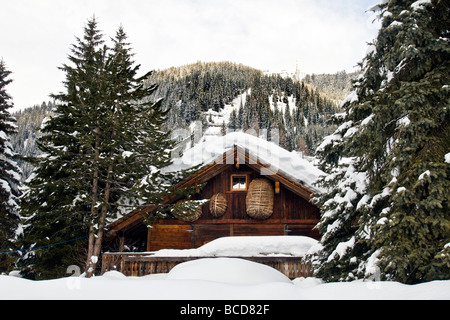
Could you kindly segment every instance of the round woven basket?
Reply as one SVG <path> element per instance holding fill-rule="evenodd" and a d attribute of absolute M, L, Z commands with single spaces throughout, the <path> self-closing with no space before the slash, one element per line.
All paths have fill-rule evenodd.
<path fill-rule="evenodd" d="M 273 213 L 274 195 L 274 190 L 272 184 L 269 180 L 265 179 L 255 179 L 250 183 L 247 194 L 246 200 L 247 214 L 251 217 L 255 219 L 266 219 L 270 217 Z"/>
<path fill-rule="evenodd" d="M 215 217 L 218 218 L 224 215 L 226 212 L 228 205 L 227 200 L 223 194 L 222 193 L 218 193 L 213 195 L 210 201 L 209 206 L 210 213 Z"/>
<path fill-rule="evenodd" d="M 200 206 L 195 212 L 189 211 L 183 211 L 176 213 L 174 211 L 173 215 L 178 219 L 187 222 L 194 222 L 198 220 L 201 217 L 202 213 L 202 207 Z M 179 204 L 183 202 L 184 201 L 180 201 L 176 203 Z"/>

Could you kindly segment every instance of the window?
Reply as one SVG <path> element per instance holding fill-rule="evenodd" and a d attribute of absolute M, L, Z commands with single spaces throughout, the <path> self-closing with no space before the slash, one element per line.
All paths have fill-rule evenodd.
<path fill-rule="evenodd" d="M 232 175 L 231 178 L 231 191 L 246 191 L 247 189 L 247 176 L 245 175 Z"/>

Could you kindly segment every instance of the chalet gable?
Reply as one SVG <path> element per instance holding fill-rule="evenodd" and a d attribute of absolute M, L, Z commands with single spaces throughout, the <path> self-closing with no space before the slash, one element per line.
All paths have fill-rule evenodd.
<path fill-rule="evenodd" d="M 271 178 L 277 177 L 298 185 L 309 191 L 309 195 L 304 194 L 302 195 L 309 198 L 311 193 L 318 193 L 323 191 L 313 185 L 316 180 L 325 173 L 320 170 L 309 162 L 301 157 L 296 153 L 285 150 L 275 143 L 247 134 L 240 132 L 236 132 L 202 142 L 190 149 L 180 158 L 175 159 L 173 164 L 165 169 L 168 171 L 174 171 L 192 168 L 199 165 L 206 170 L 211 166 L 227 164 L 233 165 L 246 164 L 259 171 L 261 175 Z"/>
<path fill-rule="evenodd" d="M 182 157 L 173 160 L 173 164 L 165 169 L 166 172 L 183 170 L 199 166 L 199 170 L 189 177 L 179 183 L 176 187 L 181 188 L 192 186 L 208 182 L 232 167 L 235 170 L 244 167 L 249 168 L 259 175 L 272 181 L 275 186 L 280 185 L 302 198 L 308 203 L 313 193 L 321 192 L 312 185 L 318 177 L 324 173 L 302 158 L 295 153 L 287 151 L 273 143 L 264 140 L 244 133 L 232 133 L 213 140 L 205 141 L 186 151 Z M 109 230 L 113 232 L 131 228 L 135 225 L 141 224 L 143 214 L 154 211 L 157 206 L 145 206 L 129 213 L 109 226 Z M 173 203 L 179 199 L 173 197 L 167 199 L 166 203 Z"/>
<path fill-rule="evenodd" d="M 251 151 L 235 144 L 234 147 L 208 164 L 202 167 L 193 175 L 181 182 L 177 187 L 182 188 L 204 183 L 227 169 L 227 166 L 235 166 L 238 168 L 242 165 L 246 165 L 270 180 L 280 183 L 290 190 L 308 200 L 309 200 L 314 192 L 317 192 L 317 189 L 306 186 L 304 182 L 293 177 L 269 163 L 268 163 L 251 153 Z"/>

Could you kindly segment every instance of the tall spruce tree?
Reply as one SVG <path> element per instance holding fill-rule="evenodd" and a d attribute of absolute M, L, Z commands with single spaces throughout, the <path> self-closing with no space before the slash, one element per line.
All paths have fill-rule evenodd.
<path fill-rule="evenodd" d="M 32 177 L 28 182 L 26 191 L 21 205 L 26 227 L 24 232 L 23 249 L 28 251 L 21 260 L 24 275 L 39 279 L 63 276 L 67 266 L 74 264 L 79 265 L 84 250 L 70 243 L 66 245 L 50 246 L 54 243 L 58 243 L 88 235 L 89 226 L 88 217 L 93 209 L 92 183 L 93 169 L 92 152 L 95 137 L 96 117 L 100 119 L 101 113 L 98 109 L 103 99 L 105 84 L 105 73 L 104 68 L 105 52 L 103 37 L 97 27 L 97 22 L 93 18 L 85 25 L 83 38 L 76 38 L 76 43 L 72 47 L 69 60 L 73 65 L 63 65 L 60 69 L 66 73 L 65 87 L 67 91 L 53 96 L 58 102 L 55 107 L 53 115 L 45 120 L 41 129 L 42 135 L 36 142 L 43 155 L 31 160 L 35 167 Z M 35 251 L 33 247 L 45 247 Z M 82 245 L 87 246 L 85 240 Z"/>
<path fill-rule="evenodd" d="M 105 101 L 105 109 L 102 113 L 102 119 L 99 123 L 98 154 L 96 160 L 98 167 L 98 176 L 94 175 L 93 187 L 97 183 L 98 203 L 102 203 L 92 218 L 87 265 L 87 273 L 88 277 L 95 269 L 96 261 L 100 254 L 105 225 L 108 218 L 116 218 L 123 204 L 120 200 L 136 200 L 127 204 L 136 205 L 142 202 L 148 202 L 159 205 L 167 190 L 159 188 L 142 188 L 143 180 L 146 180 L 145 186 L 155 186 L 154 182 L 158 180 L 161 168 L 168 166 L 171 162 L 170 150 L 174 147 L 170 135 L 170 131 L 163 131 L 162 127 L 166 120 L 167 111 L 162 111 L 161 100 L 155 103 L 149 98 L 156 89 L 157 85 L 150 85 L 144 86 L 144 82 L 148 77 L 150 73 L 138 78 L 137 73 L 140 66 L 134 64 L 125 32 L 121 26 L 113 40 L 114 45 L 110 51 L 106 65 L 107 75 L 107 86 Z"/>
<path fill-rule="evenodd" d="M 344 106 L 346 111 L 335 134 L 326 139 L 320 149 L 324 169 L 331 168 L 331 175 L 320 182 L 331 191 L 327 194 L 317 199 L 323 210 L 323 216 L 319 227 L 324 234 L 323 248 L 316 257 L 317 274 L 329 280 L 346 280 L 374 276 L 378 271 L 381 278 L 411 283 L 450 278 L 450 222 L 449 193 L 450 187 L 448 155 L 450 151 L 449 106 L 450 102 L 449 87 L 450 54 L 449 35 L 450 8 L 448 0 L 417 1 L 407 0 L 384 1 L 373 9 L 378 11 L 382 20 L 382 27 L 362 64 L 363 74 L 354 85 L 355 91 L 347 100 Z"/>
<path fill-rule="evenodd" d="M 53 225 L 57 229 L 51 232 L 61 232 L 51 220 L 72 229 L 81 224 L 77 229 L 87 237 L 87 253 L 85 263 L 86 276 L 91 276 L 95 271 L 101 251 L 106 225 L 109 219 L 117 219 L 126 202 L 128 211 L 143 202 L 159 204 L 168 189 L 160 187 L 167 178 L 160 173 L 160 169 L 170 164 L 172 144 L 170 133 L 162 130 L 167 111 L 162 110 L 161 101 L 153 102 L 149 97 L 156 89 L 157 85 L 143 85 L 149 74 L 140 77 L 136 76 L 140 65 L 135 65 L 122 26 L 117 32 L 111 48 L 105 46 L 95 18 L 87 22 L 84 37 L 73 44 L 69 59 L 72 64 L 60 68 L 66 73 L 65 92 L 54 96 L 58 102 L 55 113 L 45 124 L 39 146 L 45 155 L 37 160 L 37 168 L 24 201 L 30 221 L 30 231 L 34 229 L 38 241 Z"/>
<path fill-rule="evenodd" d="M 16 162 L 15 155 L 10 142 L 10 136 L 16 133 L 15 118 L 11 116 L 8 109 L 13 107 L 12 99 L 6 90 L 6 86 L 13 81 L 8 78 L 11 73 L 7 68 L 4 61 L 0 59 L 0 253 L 0 273 L 7 271 L 13 266 L 13 260 L 11 255 L 4 253 L 15 249 L 16 233 L 20 221 L 18 213 L 18 198 L 20 195 L 19 185 L 21 172 Z"/>

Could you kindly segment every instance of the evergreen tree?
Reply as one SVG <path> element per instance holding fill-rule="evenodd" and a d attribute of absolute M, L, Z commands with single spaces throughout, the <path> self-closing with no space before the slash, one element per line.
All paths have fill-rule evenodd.
<path fill-rule="evenodd" d="M 82 249 L 73 254 L 73 244 L 54 246 L 50 245 L 88 235 L 89 216 L 98 205 L 96 201 L 97 196 L 93 191 L 93 177 L 96 166 L 93 159 L 97 125 L 101 118 L 101 110 L 98 110 L 103 98 L 105 83 L 104 78 L 105 74 L 104 65 L 105 55 L 102 36 L 97 27 L 97 22 L 93 18 L 85 26 L 83 38 L 76 38 L 76 43 L 72 47 L 69 59 L 73 66 L 65 64 L 61 68 L 66 74 L 65 86 L 67 91 L 54 96 L 57 101 L 53 115 L 45 120 L 41 130 L 42 134 L 37 143 L 43 155 L 31 160 L 35 168 L 22 201 L 22 212 L 26 225 L 23 244 L 24 249 L 31 249 L 35 247 L 47 247 L 42 250 L 31 251 L 24 256 L 21 262 L 24 266 L 22 271 L 26 276 L 40 279 L 63 275 L 68 265 L 74 264 L 79 265 L 80 256 L 84 254 Z"/>
<path fill-rule="evenodd" d="M 98 162 L 98 183 L 101 205 L 94 216 L 91 224 L 90 239 L 87 265 L 88 275 L 95 270 L 96 260 L 100 255 L 105 224 L 108 217 L 116 218 L 120 199 L 134 199 L 148 203 L 157 204 L 161 203 L 167 191 L 159 185 L 160 169 L 168 166 L 171 162 L 170 150 L 174 148 L 169 132 L 163 132 L 162 127 L 166 120 L 167 111 L 162 111 L 161 100 L 155 103 L 149 98 L 156 89 L 156 85 L 144 86 L 143 82 L 149 74 L 137 78 L 139 65 L 135 66 L 130 51 L 123 28 L 119 28 L 106 66 L 108 87 L 103 118 L 99 127 L 100 132 L 98 146 L 99 153 Z M 147 180 L 143 189 L 136 187 L 142 185 L 142 180 L 149 172 L 154 172 Z"/>
<path fill-rule="evenodd" d="M 83 39 L 78 38 L 69 57 L 71 65 L 63 65 L 62 69 L 66 75 L 65 85 L 66 91 L 54 96 L 57 102 L 55 114 L 46 121 L 43 130 L 43 136 L 39 141 L 39 146 L 45 155 L 35 160 L 37 166 L 25 197 L 23 207 L 30 225 L 27 229 L 25 243 L 30 247 L 45 243 L 45 239 L 53 243 L 66 242 L 58 238 L 64 236 L 69 241 L 75 239 L 86 245 L 84 252 L 86 277 L 90 277 L 95 273 L 102 250 L 106 224 L 142 204 L 160 206 L 172 190 L 172 186 L 182 178 L 183 171 L 174 174 L 164 173 L 160 170 L 171 164 L 171 151 L 174 147 L 170 132 L 163 129 L 168 113 L 162 109 L 162 99 L 155 102 L 150 98 L 158 86 L 144 83 L 150 73 L 137 77 L 140 65 L 135 65 L 126 35 L 122 27 L 118 29 L 111 48 L 105 45 L 95 18 L 87 22 Z M 33 252 L 24 259 L 29 272 L 41 277 L 48 277 L 44 270 L 53 262 L 62 268 L 71 256 L 62 246 L 50 247 Z"/>
<path fill-rule="evenodd" d="M 169 133 L 162 129 L 167 111 L 162 111 L 161 100 L 155 103 L 149 98 L 158 86 L 143 84 L 149 73 L 137 78 L 139 65 L 134 65 L 123 27 L 119 29 L 114 39 L 112 49 L 104 45 L 103 38 L 97 27 L 97 23 L 94 18 L 86 24 L 84 39 L 77 39 L 77 44 L 72 47 L 71 65 L 64 65 L 61 69 L 66 73 L 65 92 L 54 96 L 58 102 L 54 115 L 46 123 L 43 129 L 44 135 L 38 143 L 46 156 L 37 159 L 37 169 L 30 183 L 30 190 L 24 200 L 27 214 L 30 218 L 29 244 L 40 241 L 53 225 L 51 221 L 87 236 L 87 255 L 85 266 L 87 276 L 91 276 L 95 271 L 102 247 L 107 219 L 117 219 L 126 202 L 127 210 L 143 202 L 160 204 L 167 190 L 161 187 L 166 178 L 158 170 L 170 164 L 172 144 Z M 56 228 L 52 232 L 61 233 L 63 228 Z M 46 254 L 42 251 L 36 254 Z"/>
<path fill-rule="evenodd" d="M 236 131 L 238 128 L 238 120 L 237 118 L 236 109 L 233 109 L 230 115 L 230 118 L 228 124 L 228 128 L 233 131 Z"/>
<path fill-rule="evenodd" d="M 449 82 L 450 58 L 449 33 L 450 9 L 449 2 L 440 0 L 431 1 L 392 0 L 384 2 L 376 7 L 382 18 L 382 28 L 362 64 L 363 74 L 354 85 L 355 91 L 344 104 L 346 112 L 336 133 L 325 140 L 320 149 L 323 167 L 331 170 L 331 175 L 321 181 L 322 186 L 328 187 L 329 193 L 317 199 L 323 210 L 323 216 L 319 227 L 324 234 L 323 248 L 314 261 L 319 265 L 317 274 L 329 280 L 350 280 L 355 278 L 372 277 L 378 270 L 382 278 L 408 283 L 450 278 L 450 252 L 449 163 L 445 160 L 450 150 L 449 109 Z"/>
<path fill-rule="evenodd" d="M 369 172 L 377 177 L 373 182 L 374 196 L 370 204 L 374 211 L 367 213 L 367 222 L 373 231 L 373 237 L 378 249 L 379 267 L 388 278 L 411 283 L 450 278 L 450 195 L 450 165 L 444 161 L 446 154 L 450 152 L 450 96 L 448 87 L 450 79 L 450 48 L 449 41 L 450 1 L 431 1 L 433 2 L 392 1 L 382 10 L 393 13 L 391 17 L 384 20 L 380 38 L 389 39 L 396 34 L 393 43 L 378 44 L 385 50 L 383 56 L 385 76 L 378 91 L 378 102 L 373 111 L 374 116 L 368 127 L 368 132 L 382 131 L 383 140 L 378 142 L 373 156 L 367 159 L 373 163 Z M 376 165 L 372 159 L 382 159 L 381 163 Z"/>
<path fill-rule="evenodd" d="M 15 248 L 16 234 L 20 220 L 18 213 L 18 198 L 20 194 L 19 188 L 21 172 L 16 162 L 16 156 L 12 148 L 10 141 L 10 136 L 16 133 L 15 118 L 10 115 L 9 109 L 13 107 L 12 97 L 6 92 L 6 86 L 13 81 L 8 78 L 11 73 L 7 68 L 4 61 L 0 59 L 0 252 L 9 252 Z M 10 254 L 0 254 L 0 273 L 9 270 L 12 266 L 13 260 Z"/>
<path fill-rule="evenodd" d="M 241 101 L 239 109 L 237 116 L 237 127 L 242 129 L 243 128 L 244 120 L 244 107 Z"/>

